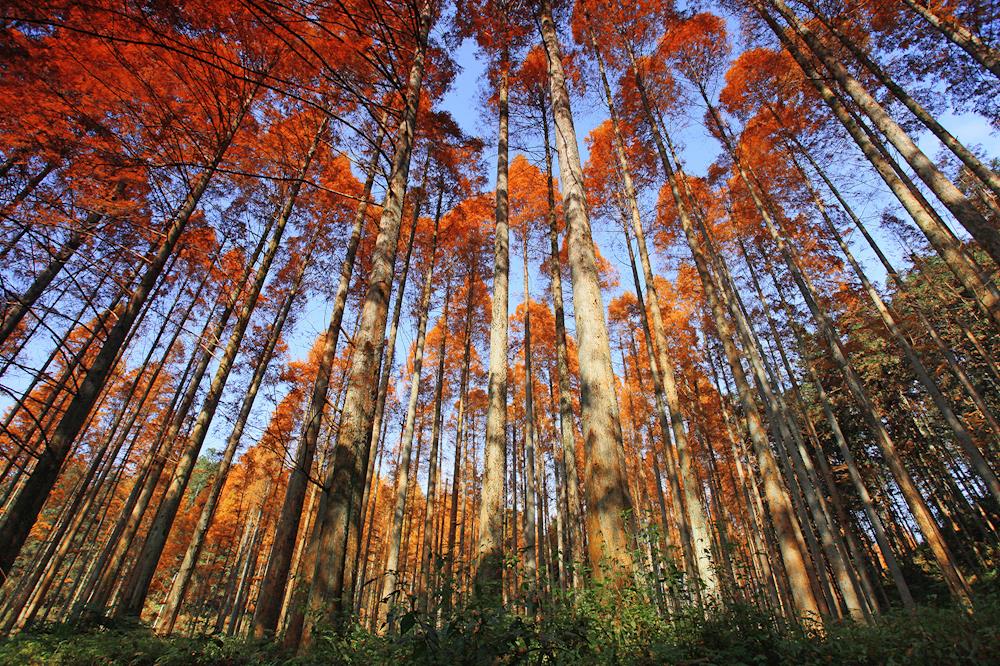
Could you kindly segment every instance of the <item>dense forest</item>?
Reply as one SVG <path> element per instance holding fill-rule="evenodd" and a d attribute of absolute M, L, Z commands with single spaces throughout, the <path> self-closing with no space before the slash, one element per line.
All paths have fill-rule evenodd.
<path fill-rule="evenodd" d="M 1000 6 L 990 0 L 228 0 L 4 0 L 0 18 L 0 663 L 40 663 L 984 663 L 1000 655 L 1000 281 Z"/>

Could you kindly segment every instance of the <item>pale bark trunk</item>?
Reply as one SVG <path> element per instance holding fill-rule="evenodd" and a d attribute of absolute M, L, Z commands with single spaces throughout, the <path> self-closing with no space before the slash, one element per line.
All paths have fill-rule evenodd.
<path fill-rule="evenodd" d="M 410 489 L 409 468 L 414 435 L 423 360 L 427 321 L 432 289 L 432 279 L 436 253 L 443 192 L 439 189 L 434 231 L 420 300 L 417 330 L 414 346 L 410 391 L 400 444 L 401 451 L 395 484 L 395 498 L 392 527 L 389 535 L 386 568 L 380 600 L 387 608 L 380 608 L 381 624 L 388 616 L 388 611 L 397 601 L 399 559 L 406 497 Z"/>
<path fill-rule="evenodd" d="M 429 457 L 428 482 L 425 503 L 423 541 L 420 569 L 420 583 L 419 587 L 425 614 L 430 612 L 433 593 L 431 589 L 434 577 L 431 568 L 435 563 L 432 551 L 433 519 L 435 512 L 435 504 L 440 473 L 439 456 L 442 427 L 442 408 L 448 333 L 448 322 L 451 294 L 451 274 L 449 269 L 446 280 L 442 318 L 441 340 L 438 351 L 439 356 L 434 401 L 434 410 Z"/>
<path fill-rule="evenodd" d="M 387 324 L 388 304 L 394 269 L 392 262 L 399 238 L 402 209 L 409 169 L 432 10 L 430 2 L 424 4 L 420 14 L 416 50 L 407 85 L 405 107 L 399 130 L 383 211 L 372 257 L 373 263 L 361 312 L 359 332 L 355 340 L 355 353 L 350 370 L 344 410 L 330 471 L 323 486 L 327 504 L 317 517 L 320 545 L 309 603 L 313 616 L 307 617 L 302 644 L 311 644 L 314 622 L 330 621 L 336 626 L 343 627 L 352 608 L 353 590 L 353 571 L 346 568 L 345 563 L 353 563 L 354 555 L 348 546 L 359 543 L 356 536 L 360 530 L 360 515 L 374 406 L 373 390 L 376 381 L 377 359 Z"/>
<path fill-rule="evenodd" d="M 540 105 L 545 154 L 548 210 L 547 218 L 550 247 L 549 266 L 555 325 L 556 367 L 558 379 L 558 406 L 561 449 L 565 468 L 566 500 L 568 505 L 566 534 L 569 542 L 564 567 L 570 574 L 574 585 L 578 583 L 574 563 L 581 559 L 581 550 L 583 546 L 583 536 L 580 517 L 581 507 L 579 494 L 575 438 L 574 434 L 575 424 L 570 390 L 565 319 L 555 203 L 555 191 L 552 173 L 552 156 L 549 135 L 549 120 L 547 116 L 547 105 L 543 96 Z"/>
<path fill-rule="evenodd" d="M 475 583 L 477 594 L 489 597 L 501 595 L 504 524 L 504 492 L 507 450 L 507 371 L 509 276 L 508 124 L 508 73 L 505 69 L 500 75 L 498 85 L 499 127 L 496 186 L 494 261 L 492 296 L 492 313 L 489 352 L 488 406 L 480 510 Z M 508 64 L 506 60 L 501 65 L 506 68 Z"/>
<path fill-rule="evenodd" d="M 633 279 L 635 292 L 640 311 L 639 315 L 645 341 L 648 360 L 653 381 L 656 417 L 661 433 L 661 438 L 664 455 L 667 465 L 667 475 L 671 490 L 672 509 L 677 522 L 681 551 L 683 558 L 684 570 L 692 580 L 701 580 L 691 538 L 691 531 L 688 514 L 684 507 L 684 494 L 681 486 L 677 460 L 671 447 L 671 425 L 668 419 L 668 411 L 663 382 L 648 319 L 646 300 L 643 293 L 627 226 L 623 226 Z M 700 599 L 700 591 L 697 587 L 692 590 L 695 599 Z M 633 353 L 638 363 L 638 352 L 632 339 Z M 675 386 L 674 398 L 677 399 Z"/>
<path fill-rule="evenodd" d="M 466 315 L 463 334 L 464 349 L 458 396 L 457 420 L 452 479 L 451 500 L 447 544 L 447 551 L 446 567 L 444 572 L 445 596 L 443 603 L 445 613 L 449 612 L 453 605 L 453 599 L 458 587 L 455 577 L 455 563 L 460 557 L 460 553 L 456 552 L 456 542 L 458 519 L 459 487 L 462 478 L 461 469 L 463 458 L 463 446 L 465 442 L 467 426 L 467 396 L 470 370 L 472 343 L 472 327 L 477 279 L 477 262 L 473 259 L 467 283 L 467 292 Z"/>
<path fill-rule="evenodd" d="M 542 0 L 540 7 L 540 30 L 548 61 L 548 72 L 567 225 L 567 243 L 573 286 L 579 349 L 584 449 L 587 454 L 585 470 L 585 488 L 588 510 L 585 519 L 588 535 L 589 560 L 596 575 L 601 578 L 607 574 L 629 576 L 632 569 L 628 528 L 625 517 L 631 513 L 632 504 L 621 462 L 623 445 L 606 322 L 583 183 L 583 175 L 573 118 L 550 0 Z"/>
<path fill-rule="evenodd" d="M 521 231 L 523 235 L 522 254 L 524 301 L 524 311 L 523 320 L 524 332 L 523 347 L 525 374 L 525 421 L 524 440 L 526 464 L 524 477 L 526 498 L 524 516 L 524 556 L 525 574 L 530 591 L 529 598 L 534 594 L 538 581 L 537 540 L 538 528 L 536 517 L 536 499 L 538 492 L 535 474 L 530 471 L 535 467 L 535 441 L 533 425 L 535 416 L 532 378 L 530 314 L 530 285 L 528 265 L 528 228 Z"/>
<path fill-rule="evenodd" d="M 719 590 L 719 584 L 711 554 L 711 538 L 704 507 L 700 499 L 699 484 L 689 453 L 688 435 L 685 430 L 673 365 L 669 355 L 665 327 L 635 190 L 613 97 L 597 42 L 592 33 L 589 37 L 592 50 L 596 56 L 605 98 L 611 120 L 613 135 L 613 146 L 617 160 L 630 222 L 636 238 L 647 291 L 649 295 L 648 303 L 651 314 L 658 368 L 670 418 L 687 516 L 687 522 L 690 527 L 690 544 L 697 564 L 688 573 L 698 578 L 708 598 L 717 597 Z M 668 435 L 664 432 L 665 444 Z"/>
<path fill-rule="evenodd" d="M 292 554 L 296 540 L 308 483 L 327 400 L 333 364 L 335 358 L 357 251 L 363 231 L 380 155 L 380 144 L 373 152 L 367 171 L 366 179 L 339 274 L 339 281 L 309 404 L 303 419 L 303 428 L 272 543 L 253 620 L 255 638 L 271 637 L 277 627 L 288 582 Z"/>

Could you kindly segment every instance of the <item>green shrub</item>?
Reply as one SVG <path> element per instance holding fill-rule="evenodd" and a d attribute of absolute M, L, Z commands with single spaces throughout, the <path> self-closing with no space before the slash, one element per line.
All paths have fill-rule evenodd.
<path fill-rule="evenodd" d="M 377 636 L 356 626 L 341 634 L 319 631 L 312 650 L 296 657 L 273 646 L 250 641 L 212 636 L 160 638 L 143 626 L 99 622 L 81 626 L 58 625 L 34 630 L 0 642 L 0 664 L 23 665 L 181 665 L 356 664 L 360 665 L 447 664 L 803 664 L 1000 664 L 1000 596 L 980 596 L 974 615 L 954 606 L 925 606 L 912 613 L 898 609 L 878 617 L 870 625 L 850 622 L 829 623 L 822 631 L 802 627 L 754 607 L 738 605 L 710 608 L 705 615 L 692 608 L 666 619 L 637 589 L 597 585 L 560 595 L 529 613 L 515 606 L 473 605 L 445 614 L 440 607 L 427 614 L 411 610 L 397 617 L 392 633 Z"/>

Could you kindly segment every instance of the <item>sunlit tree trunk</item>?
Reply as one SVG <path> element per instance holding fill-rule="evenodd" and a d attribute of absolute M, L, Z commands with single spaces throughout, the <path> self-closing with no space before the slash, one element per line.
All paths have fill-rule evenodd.
<path fill-rule="evenodd" d="M 375 398 L 374 393 L 378 361 L 376 357 L 385 333 L 394 268 L 392 264 L 399 238 L 403 199 L 406 188 L 416 124 L 416 118 L 431 20 L 431 3 L 425 2 L 421 10 L 418 24 L 417 47 L 407 83 L 405 107 L 397 136 L 396 145 L 381 221 L 372 256 L 372 267 L 359 320 L 360 325 L 349 375 L 345 405 L 330 470 L 324 483 L 325 505 L 316 520 L 321 542 L 309 602 L 310 612 L 303 633 L 303 645 L 310 645 L 314 624 L 325 620 L 342 627 L 352 609 L 354 552 L 349 552 L 352 543 L 356 548 L 361 525 L 361 508 Z"/>
<path fill-rule="evenodd" d="M 494 259 L 492 298 L 492 313 L 489 348 L 488 405 L 484 457 L 484 466 L 479 514 L 479 528 L 475 582 L 478 595 L 487 597 L 500 596 L 502 583 L 503 529 L 503 512 L 507 445 L 507 376 L 509 268 L 508 135 L 509 131 L 508 70 L 508 58 L 504 57 L 498 79 L 498 150 L 497 154 Z"/>
<path fill-rule="evenodd" d="M 441 322 L 441 340 L 438 351 L 438 363 L 434 402 L 434 410 L 429 457 L 428 481 L 424 517 L 423 543 L 420 567 L 420 586 L 424 613 L 430 612 L 434 577 L 431 569 L 435 564 L 433 553 L 433 521 L 440 474 L 439 455 L 442 430 L 442 409 L 448 333 L 448 323 L 451 295 L 451 271 L 449 267 L 446 277 L 443 312 Z"/>
<path fill-rule="evenodd" d="M 255 638 L 271 637 L 277 627 L 287 586 L 292 554 L 297 537 L 302 510 L 329 390 L 330 380 L 357 252 L 367 215 L 371 193 L 378 168 L 381 145 L 379 140 L 368 165 L 364 186 L 340 270 L 338 284 L 309 404 L 304 417 L 302 435 L 299 442 L 268 559 L 253 620 Z"/>
<path fill-rule="evenodd" d="M 470 372 L 472 341 L 472 324 L 475 311 L 475 292 L 477 281 L 477 263 L 473 261 L 467 280 L 467 294 L 466 313 L 463 332 L 463 341 L 464 347 L 459 385 L 456 430 L 448 529 L 445 566 L 443 581 L 446 588 L 444 592 L 443 606 L 445 613 L 451 610 L 458 585 L 455 579 L 455 564 L 462 554 L 456 550 L 456 539 L 458 531 L 458 511 L 460 488 L 462 477 L 463 448 L 467 433 L 467 396 Z"/>
<path fill-rule="evenodd" d="M 536 454 L 536 445 L 533 426 L 535 415 L 531 355 L 530 280 L 528 266 L 528 229 L 523 229 L 522 257 L 524 300 L 524 311 L 523 320 L 524 332 L 523 347 L 525 374 L 525 423 L 524 434 L 525 472 L 524 476 L 526 497 L 524 516 L 524 556 L 525 574 L 528 584 L 533 592 L 538 582 L 537 561 L 538 540 L 536 534 L 540 533 L 540 524 L 536 518 L 536 500 L 539 490 L 536 486 L 536 475 L 531 471 L 535 468 Z"/>
<path fill-rule="evenodd" d="M 606 103 L 610 114 L 613 134 L 613 145 L 619 168 L 627 214 L 635 235 L 649 299 L 648 303 L 652 324 L 660 381 L 669 412 L 680 478 L 683 484 L 684 502 L 691 541 L 690 546 L 683 544 L 685 548 L 692 548 L 697 566 L 689 566 L 690 573 L 699 580 L 709 598 L 717 596 L 719 585 L 711 555 L 711 538 L 704 507 L 700 499 L 699 484 L 691 459 L 672 361 L 669 357 L 666 333 L 638 204 L 637 196 L 614 102 L 599 48 L 595 38 L 590 34 L 590 44 L 597 61 Z M 664 432 L 665 442 L 669 436 Z"/>
<path fill-rule="evenodd" d="M 558 401 L 561 454 L 566 470 L 565 478 L 568 509 L 566 518 L 569 543 L 566 553 L 565 569 L 572 573 L 574 585 L 577 581 L 573 564 L 580 560 L 583 543 L 583 533 L 580 520 L 581 508 L 578 485 L 578 478 L 574 430 L 575 422 L 570 391 L 566 338 L 565 311 L 563 297 L 555 201 L 555 191 L 552 172 L 552 155 L 549 134 L 548 106 L 544 97 L 540 101 L 540 111 L 543 133 L 546 170 L 548 238 L 550 243 L 549 270 L 555 325 L 556 367 L 558 378 Z"/>
<path fill-rule="evenodd" d="M 629 537 L 625 517 L 631 513 L 632 504 L 621 462 L 623 445 L 603 302 L 600 287 L 573 118 L 550 0 L 542 0 L 539 10 L 540 30 L 548 61 L 548 72 L 563 193 L 564 212 L 567 223 L 567 245 L 573 285 L 575 317 L 579 348 L 584 448 L 586 452 L 585 483 L 589 561 L 596 575 L 603 576 L 608 568 L 613 575 L 630 575 L 632 568 Z"/>
<path fill-rule="evenodd" d="M 414 346 L 408 403 L 400 443 L 400 454 L 395 483 L 395 499 L 393 507 L 391 528 L 389 532 L 387 558 L 380 600 L 384 607 L 380 609 L 380 616 L 384 622 L 391 607 L 399 603 L 399 583 L 400 553 L 407 495 L 410 491 L 409 468 L 415 430 L 428 317 L 432 290 L 432 280 L 437 248 L 443 191 L 439 188 L 434 228 L 431 239 L 418 310 L 418 322 Z"/>

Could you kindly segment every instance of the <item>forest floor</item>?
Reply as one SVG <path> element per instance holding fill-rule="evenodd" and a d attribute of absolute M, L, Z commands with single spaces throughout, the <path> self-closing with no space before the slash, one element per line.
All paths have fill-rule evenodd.
<path fill-rule="evenodd" d="M 98 622 L 86 627 L 54 626 L 21 634 L 0 642 L 0 665 L 32 666 L 36 664 L 80 665 L 103 664 L 152 665 L 381 664 L 800 664 L 1000 664 L 1000 597 L 978 598 L 974 614 L 952 606 L 922 606 L 912 613 L 898 609 L 882 615 L 870 624 L 847 622 L 828 624 L 823 632 L 797 627 L 744 606 L 718 609 L 705 619 L 689 613 L 666 622 L 642 605 L 579 604 L 535 622 L 502 610 L 468 610 L 437 627 L 412 614 L 403 616 L 394 635 L 384 637 L 357 630 L 345 636 L 321 636 L 311 651 L 296 657 L 270 645 L 226 637 L 158 637 L 145 627 Z"/>

